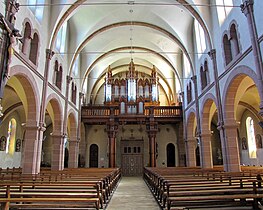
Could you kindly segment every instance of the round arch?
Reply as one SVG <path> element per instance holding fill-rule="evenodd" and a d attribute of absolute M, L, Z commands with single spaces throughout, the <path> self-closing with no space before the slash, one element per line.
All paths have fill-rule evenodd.
<path fill-rule="evenodd" d="M 26 107 L 26 112 L 25 110 L 27 120 L 27 124 L 36 124 L 36 122 L 38 122 L 39 117 L 40 97 L 37 84 L 33 76 L 30 71 L 26 68 L 22 66 L 18 65 L 11 67 L 10 74 L 10 82 L 12 82 L 12 77 L 13 77 L 20 83 L 19 88 L 17 91 L 15 87 L 16 92 L 21 92 L 24 97 L 24 101 L 22 100 L 24 107 Z"/>
<path fill-rule="evenodd" d="M 241 82 L 245 77 L 249 77 L 255 83 L 256 87 L 260 87 L 258 84 L 257 76 L 255 72 L 247 66 L 239 66 L 231 71 L 230 75 L 229 75 L 227 80 L 225 83 L 225 87 L 222 95 L 225 96 L 222 100 L 222 102 L 224 109 L 223 115 L 224 119 L 229 120 L 235 120 L 235 109 L 233 106 L 235 103 L 235 98 L 239 87 Z M 260 95 L 259 96 L 261 100 L 263 99 L 263 95 Z M 261 91 L 258 91 L 259 95 Z"/>
<path fill-rule="evenodd" d="M 46 108 L 48 111 L 52 120 L 53 124 L 53 134 L 60 135 L 62 131 L 62 106 L 58 96 L 54 92 L 47 97 L 46 103 Z M 50 107 L 49 105 L 50 103 Z"/>

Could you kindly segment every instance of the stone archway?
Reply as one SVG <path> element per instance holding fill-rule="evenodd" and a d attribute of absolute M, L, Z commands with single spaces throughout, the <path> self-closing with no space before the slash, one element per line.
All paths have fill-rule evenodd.
<path fill-rule="evenodd" d="M 67 127 L 68 133 L 69 154 L 69 158 L 68 167 L 71 168 L 76 168 L 78 167 L 78 163 L 79 145 L 79 141 L 77 138 L 77 132 L 78 126 L 77 128 L 77 123 L 75 115 L 71 112 L 68 117 L 68 123 Z"/>
<path fill-rule="evenodd" d="M 62 107 L 57 95 L 56 94 L 52 94 L 48 97 L 47 102 L 46 111 L 45 122 L 47 118 L 47 114 L 49 114 L 52 131 L 51 135 L 50 133 L 51 139 L 51 168 L 53 170 L 63 170 L 64 168 L 64 159 L 65 149 L 64 145 L 66 136 L 62 133 Z"/>
<path fill-rule="evenodd" d="M 190 167 L 195 167 L 197 163 L 196 150 L 197 146 L 197 141 L 195 136 L 196 120 L 196 115 L 195 117 L 194 111 L 191 111 L 188 117 L 187 124 L 187 138 L 185 142 L 186 150 L 186 158 L 187 166 Z"/>
<path fill-rule="evenodd" d="M 38 87 L 30 71 L 24 67 L 20 66 L 12 66 L 10 73 L 10 78 L 7 83 L 4 91 L 8 88 L 15 92 L 17 96 L 18 101 L 12 101 L 12 103 L 7 102 L 8 106 L 5 112 L 6 115 L 12 115 L 13 111 L 17 113 L 20 117 L 20 121 L 17 125 L 17 129 L 21 131 L 22 146 L 21 151 L 21 165 L 23 174 L 35 174 L 39 173 L 40 169 L 40 154 L 39 150 L 41 147 L 42 143 L 39 139 L 39 127 L 38 123 L 39 115 L 39 94 Z M 10 95 L 4 94 L 3 101 L 10 100 Z M 11 96 L 12 100 L 15 99 Z"/>
<path fill-rule="evenodd" d="M 237 132 L 240 122 L 238 122 L 240 106 L 246 102 L 246 98 L 245 96 L 253 86 L 254 88 L 254 96 L 250 98 L 247 102 L 253 104 L 256 109 L 259 109 L 260 98 L 259 93 L 256 87 L 256 83 L 254 77 L 255 77 L 254 72 L 248 68 L 244 73 L 244 67 L 240 67 L 237 71 L 232 73 L 229 77 L 226 85 L 224 102 L 224 126 L 226 138 L 224 145 L 222 143 L 222 149 L 224 160 L 224 169 L 227 171 L 241 171 L 240 164 L 239 145 Z M 254 100 L 258 97 L 258 102 Z M 257 104 L 257 106 L 254 105 Z"/>
<path fill-rule="evenodd" d="M 203 107 L 202 111 L 201 124 L 201 140 L 200 144 L 201 148 L 201 155 L 202 161 L 201 161 L 203 169 L 204 168 L 211 168 L 213 167 L 212 148 L 212 144 L 211 139 L 212 141 L 211 125 L 212 117 L 216 110 L 215 100 L 213 96 L 207 96 L 207 98 L 203 101 L 205 101 Z"/>

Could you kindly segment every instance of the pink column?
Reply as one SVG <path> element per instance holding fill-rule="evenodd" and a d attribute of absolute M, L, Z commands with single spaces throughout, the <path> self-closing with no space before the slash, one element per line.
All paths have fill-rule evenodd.
<path fill-rule="evenodd" d="M 212 156 L 211 139 L 211 132 L 207 133 L 202 133 L 201 136 L 200 148 L 201 150 L 200 155 L 201 153 L 201 164 L 202 168 L 211 168 L 213 167 Z"/>
<path fill-rule="evenodd" d="M 261 98 L 260 105 L 260 110 L 259 112 L 262 117 L 263 115 L 263 70 L 262 57 L 258 35 L 255 18 L 254 15 L 254 0 L 243 0 L 243 4 L 241 4 L 241 10 L 247 18 L 248 27 L 250 35 L 251 42 L 253 55 L 254 57 L 254 61 L 257 74 L 258 84 L 257 82 L 258 90 L 259 94 Z"/>
<path fill-rule="evenodd" d="M 37 156 L 36 165 L 36 173 L 40 173 L 41 162 L 42 152 L 42 146 L 43 140 L 42 142 L 44 132 L 46 129 L 46 128 L 42 126 L 43 127 L 39 127 L 38 142 L 37 149 L 37 153 L 36 158 Z"/>
<path fill-rule="evenodd" d="M 52 145 L 53 149 L 52 154 L 52 160 L 51 169 L 54 170 L 63 170 L 64 168 L 64 136 L 60 134 L 53 134 L 52 137 Z"/>
<path fill-rule="evenodd" d="M 227 121 L 225 124 L 225 130 L 227 138 L 224 147 L 225 147 L 224 149 L 222 144 L 222 151 L 226 151 L 226 154 L 223 153 L 223 156 L 227 157 L 225 158 L 226 162 L 224 164 L 224 168 L 226 171 L 233 172 L 237 172 L 241 171 L 240 163 L 239 152 L 237 137 L 237 125 L 235 121 L 234 120 L 232 121 Z"/>
<path fill-rule="evenodd" d="M 79 140 L 78 142 L 76 138 L 75 140 L 70 140 L 69 143 L 69 156 L 68 167 L 71 168 L 77 168 L 78 166 L 78 162 L 79 146 Z"/>
<path fill-rule="evenodd" d="M 149 136 L 148 134 L 149 138 L 149 166 L 152 167 L 156 167 L 156 134 L 154 133 L 149 132 Z"/>
<path fill-rule="evenodd" d="M 186 156 L 187 166 L 190 167 L 195 167 L 196 165 L 196 151 L 197 143 L 195 138 L 193 136 L 192 138 L 188 138 L 186 142 L 185 140 L 186 152 Z"/>
<path fill-rule="evenodd" d="M 115 168 L 116 166 L 116 142 L 115 135 L 109 135 L 109 167 L 111 168 Z"/>
<path fill-rule="evenodd" d="M 25 174 L 37 174 L 38 172 L 37 168 L 38 160 L 37 162 L 38 147 L 38 143 L 39 127 L 34 125 L 27 125 L 25 129 L 24 145 L 23 152 L 22 169 L 22 173 Z"/>

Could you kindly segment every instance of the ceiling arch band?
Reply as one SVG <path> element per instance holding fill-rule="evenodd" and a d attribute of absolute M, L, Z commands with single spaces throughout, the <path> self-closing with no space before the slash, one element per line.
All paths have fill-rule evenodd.
<path fill-rule="evenodd" d="M 118 27 L 124 25 L 130 25 L 132 24 L 140 26 L 149 27 L 159 31 L 165 34 L 169 37 L 173 39 L 179 46 L 183 52 L 186 56 L 189 62 L 191 67 L 192 72 L 193 76 L 195 71 L 194 69 L 189 55 L 183 44 L 177 39 L 174 35 L 158 26 L 153 25 L 151 24 L 139 22 L 124 22 L 120 23 L 117 23 L 109 25 L 98 30 L 90 36 L 83 41 L 78 48 L 70 65 L 69 74 L 70 76 L 72 69 L 72 67 L 77 56 L 77 55 L 89 40 L 95 36 L 96 34 L 109 29 L 113 27 Z M 66 10 L 59 20 L 54 28 L 53 32 L 51 36 L 50 49 L 54 49 L 54 44 L 59 30 L 65 21 L 71 17 L 72 17 L 76 9 L 81 8 L 78 6 L 81 6 L 87 0 L 77 0 Z M 208 43 L 211 50 L 212 48 L 212 44 L 209 32 L 204 21 L 194 7 L 184 0 L 177 0 L 176 2 L 180 3 L 182 7 L 184 7 L 200 24 L 204 31 L 206 39 L 208 40 Z"/>
<path fill-rule="evenodd" d="M 131 49 L 130 48 L 130 46 L 126 47 L 122 47 L 111 50 L 106 53 L 105 53 L 96 59 L 88 68 L 85 72 L 84 78 L 81 85 L 81 90 L 83 90 L 83 86 L 85 82 L 86 77 L 87 77 L 91 70 L 97 63 L 99 61 L 105 57 L 115 52 L 127 50 Z M 180 78 L 177 71 L 176 70 L 173 66 L 165 57 L 154 51 L 146 48 L 138 47 L 134 46 L 133 49 L 143 50 L 144 51 L 152 53 L 156 55 L 161 58 L 164 62 L 170 66 L 173 70 L 180 83 L 180 87 L 182 88 L 182 84 L 181 83 Z"/>

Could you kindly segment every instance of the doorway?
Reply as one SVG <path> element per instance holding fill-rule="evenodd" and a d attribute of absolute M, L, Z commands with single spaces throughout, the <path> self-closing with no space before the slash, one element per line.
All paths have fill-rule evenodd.
<path fill-rule="evenodd" d="M 166 151 L 167 153 L 167 167 L 175 167 L 175 148 L 174 144 L 170 143 L 167 145 Z"/>
<path fill-rule="evenodd" d="M 90 168 L 98 168 L 98 145 L 94 144 L 93 143 L 90 147 L 90 160 L 89 164 Z"/>
<path fill-rule="evenodd" d="M 142 139 L 138 139 L 140 140 L 121 140 L 121 163 L 123 176 L 141 176 L 143 172 L 143 154 L 144 150 L 143 149 L 143 145 L 144 143 Z"/>

